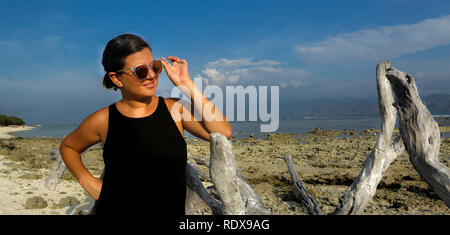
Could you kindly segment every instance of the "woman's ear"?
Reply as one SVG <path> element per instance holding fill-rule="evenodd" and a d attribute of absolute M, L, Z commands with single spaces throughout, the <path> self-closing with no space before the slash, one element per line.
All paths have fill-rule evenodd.
<path fill-rule="evenodd" d="M 120 88 L 123 87 L 123 86 L 120 80 L 119 79 L 118 74 L 115 72 L 109 72 L 108 75 L 111 80 L 116 86 Z"/>

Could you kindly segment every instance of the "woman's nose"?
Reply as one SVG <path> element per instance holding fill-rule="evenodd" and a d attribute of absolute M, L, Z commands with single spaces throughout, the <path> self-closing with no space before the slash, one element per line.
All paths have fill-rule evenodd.
<path fill-rule="evenodd" d="M 155 80 L 157 76 L 154 72 L 150 72 L 147 77 L 146 79 L 151 81 Z"/>
<path fill-rule="evenodd" d="M 151 69 L 149 69 L 149 71 L 147 75 L 147 79 L 151 79 L 152 80 L 156 78 L 157 76 L 157 74 Z"/>

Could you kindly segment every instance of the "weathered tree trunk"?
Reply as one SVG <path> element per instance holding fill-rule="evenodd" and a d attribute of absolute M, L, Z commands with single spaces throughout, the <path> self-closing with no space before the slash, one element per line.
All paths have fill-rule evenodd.
<path fill-rule="evenodd" d="M 240 192 L 242 198 L 244 202 L 246 209 L 246 214 L 257 215 L 269 215 L 272 213 L 264 205 L 259 197 L 246 180 L 244 176 L 240 172 L 236 167 L 237 182 Z M 193 159 L 197 163 L 206 166 L 210 169 L 210 160 L 208 159 L 196 156 L 189 156 L 189 159 Z M 211 179 L 209 174 L 203 173 L 198 172 L 200 176 L 211 182 L 213 182 Z M 227 148 L 231 147 L 231 143 L 230 145 L 223 145 L 218 148 Z M 224 143 L 229 142 L 227 139 Z M 214 192 L 218 192 L 215 189 Z M 233 157 L 234 160 L 234 154 Z"/>
<path fill-rule="evenodd" d="M 238 170 L 236 168 L 237 180 L 241 196 L 244 201 L 247 215 L 270 215 L 272 214 L 270 210 L 265 207 L 263 203 L 259 197 L 249 184 Z"/>
<path fill-rule="evenodd" d="M 49 150 L 50 158 L 55 161 L 44 183 L 44 186 L 49 189 L 53 191 L 56 189 L 57 184 L 58 184 L 60 179 L 63 175 L 64 174 L 66 169 L 67 169 L 65 164 L 59 151 L 59 149 L 51 149 Z M 90 147 L 86 150 L 84 151 L 89 151 L 103 149 L 103 145 L 101 142 Z M 101 177 L 99 178 L 103 178 L 104 172 L 103 170 Z"/>
<path fill-rule="evenodd" d="M 54 191 L 60 179 L 63 175 L 66 169 L 66 166 L 58 150 L 57 149 L 53 149 L 49 151 L 52 159 L 54 159 L 54 163 L 52 169 L 51 169 L 49 174 L 45 181 L 44 186 L 50 190 Z"/>
<path fill-rule="evenodd" d="M 224 206 L 219 202 L 210 196 L 204 187 L 197 174 L 194 168 L 187 162 L 186 175 L 187 191 L 186 198 L 185 211 L 187 215 L 194 215 L 209 214 L 222 215 L 224 212 Z M 211 210 L 211 213 L 208 212 Z"/>
<path fill-rule="evenodd" d="M 389 166 L 404 150 L 404 146 L 402 141 L 399 137 L 392 144 L 392 136 L 396 120 L 397 111 L 393 105 L 394 101 L 390 87 L 389 82 L 386 77 L 386 69 L 390 67 L 389 62 L 383 62 L 377 65 L 376 72 L 376 76 L 379 104 L 379 108 L 381 120 L 381 130 L 377 137 L 377 140 L 374 148 L 365 161 L 361 172 L 339 200 L 339 204 L 333 214 L 361 214 L 364 210 L 374 195 L 377 187 L 385 171 Z"/>
<path fill-rule="evenodd" d="M 450 208 L 450 170 L 446 166 L 439 162 L 438 156 L 440 145 L 440 134 L 438 126 L 429 111 L 419 97 L 414 78 L 409 74 L 390 68 L 386 75 L 393 87 L 394 92 L 396 96 L 396 101 L 395 106 L 399 112 L 400 122 L 399 129 L 412 163 L 419 173 L 424 179 L 446 204 Z"/>
<path fill-rule="evenodd" d="M 232 148 L 230 143 L 224 136 L 217 133 L 212 133 L 210 141 L 210 151 L 211 155 L 210 166 L 210 174 L 218 193 L 224 204 L 225 209 L 224 214 L 227 215 L 245 215 L 245 205 L 239 190 L 237 177 Z"/>
<path fill-rule="evenodd" d="M 210 147 L 211 156 L 210 163 L 210 174 L 217 191 L 225 206 L 225 214 L 230 215 L 268 215 L 272 213 L 264 206 L 261 200 L 237 169 L 234 164 L 234 156 L 231 142 L 224 136 L 217 132 L 211 134 Z"/>
<path fill-rule="evenodd" d="M 292 162 L 291 156 L 285 154 L 284 159 L 288 167 L 288 170 L 293 180 L 294 186 L 297 196 L 306 207 L 310 215 L 319 215 L 323 214 L 323 213 L 318 204 L 314 198 L 309 192 L 299 177 Z"/>
<path fill-rule="evenodd" d="M 188 159 L 190 159 L 194 160 L 196 164 L 193 164 L 192 166 L 195 170 L 199 176 L 200 176 L 205 180 L 209 182 L 212 182 L 212 180 L 209 173 L 209 159 L 202 158 L 197 156 L 188 155 Z M 199 165 L 203 165 L 207 167 L 208 167 L 208 171 L 201 169 Z"/>

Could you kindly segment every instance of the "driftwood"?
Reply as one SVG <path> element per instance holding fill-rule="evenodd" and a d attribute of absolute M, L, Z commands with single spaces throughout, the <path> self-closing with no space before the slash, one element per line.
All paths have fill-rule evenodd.
<path fill-rule="evenodd" d="M 392 85 L 396 98 L 395 106 L 399 113 L 400 120 L 399 129 L 411 161 L 415 168 L 426 182 L 427 182 L 438 196 L 450 207 L 450 171 L 446 166 L 439 162 L 438 156 L 440 145 L 440 134 L 438 126 L 431 114 L 419 97 L 414 78 L 409 74 L 397 70 L 393 68 L 389 68 L 386 75 Z"/>
<path fill-rule="evenodd" d="M 194 160 L 197 164 L 205 166 L 209 168 L 210 163 L 210 159 L 205 158 L 192 155 L 188 155 L 188 158 Z"/>
<path fill-rule="evenodd" d="M 208 171 L 203 170 L 199 165 L 201 165 L 205 166 L 209 168 L 209 159 L 207 159 L 200 157 L 196 156 L 188 155 L 188 159 L 191 159 L 195 161 L 195 164 L 190 165 L 195 169 L 195 170 L 200 177 L 209 182 L 212 182 L 212 180 Z"/>
<path fill-rule="evenodd" d="M 240 192 L 245 204 L 246 210 L 246 214 L 249 215 L 270 215 L 272 214 L 270 210 L 265 207 L 265 206 L 259 197 L 249 184 L 237 169 L 236 168 L 237 180 Z"/>
<path fill-rule="evenodd" d="M 394 99 L 390 87 L 389 82 L 386 77 L 386 71 L 390 66 L 389 62 L 383 62 L 377 65 L 376 72 L 376 76 L 379 105 L 379 109 L 381 120 L 381 130 L 377 137 L 375 146 L 365 161 L 361 171 L 355 180 L 345 192 L 339 200 L 338 206 L 333 214 L 359 214 L 363 213 L 369 202 L 374 196 L 377 187 L 385 171 L 389 166 L 404 150 L 404 146 L 401 137 L 392 141 L 392 137 L 396 121 L 397 111 L 393 105 Z"/>
<path fill-rule="evenodd" d="M 290 174 L 293 179 L 294 185 L 295 190 L 297 195 L 301 200 L 301 201 L 305 206 L 310 214 L 313 215 L 319 215 L 323 214 L 323 213 L 318 204 L 314 198 L 309 192 L 299 177 L 296 171 L 292 162 L 291 156 L 285 154 L 284 159 L 288 167 L 289 174 Z"/>
<path fill-rule="evenodd" d="M 366 160 L 362 171 L 340 200 L 334 214 L 361 214 L 375 193 L 376 187 L 381 179 L 384 172 L 396 157 L 406 149 L 412 163 L 423 178 L 443 200 L 450 207 L 450 170 L 438 161 L 438 155 L 440 144 L 440 136 L 438 126 L 429 111 L 419 97 L 416 85 L 412 76 L 390 67 L 389 62 L 383 62 L 377 65 L 377 85 L 379 100 L 380 113 L 382 120 L 382 126 L 374 149 Z M 397 111 L 400 118 L 400 136 L 391 142 Z M 395 104 L 392 94 L 391 85 L 395 94 Z"/>
<path fill-rule="evenodd" d="M 413 77 L 410 75 L 390 67 L 390 62 L 383 62 L 377 65 L 376 74 L 381 122 L 381 129 L 374 148 L 365 161 L 361 172 L 339 200 L 336 210 L 332 214 L 362 214 L 375 193 L 376 188 L 385 171 L 394 160 L 406 149 L 414 166 L 422 177 L 450 208 L 450 170 L 438 160 L 438 156 L 440 144 L 440 136 L 438 126 L 429 111 L 420 99 Z M 311 208 L 315 207 L 308 195 L 304 195 L 299 198 L 306 204 L 310 214 L 317 214 Z M 392 140 L 393 132 L 398 111 L 400 119 L 400 136 Z M 302 182 L 294 176 L 293 166 L 286 161 L 294 181 Z M 391 89 L 391 85 L 396 96 L 395 104 Z"/>
<path fill-rule="evenodd" d="M 63 175 L 66 169 L 66 165 L 65 165 L 59 152 L 57 149 L 54 149 L 50 150 L 51 159 L 55 161 L 52 168 L 49 174 L 44 183 L 45 187 L 53 191 L 56 189 L 57 184 L 58 184 L 60 179 Z"/>
<path fill-rule="evenodd" d="M 240 191 L 241 196 L 244 202 L 246 209 L 246 214 L 259 215 L 270 215 L 271 213 L 264 205 L 259 197 L 246 180 L 244 176 L 240 172 L 236 167 L 236 181 Z M 218 149 L 227 149 L 231 154 L 227 155 L 227 157 L 234 159 L 232 152 L 231 144 L 225 144 L 229 141 L 217 135 L 213 138 L 221 138 L 222 140 L 216 143 L 220 143 Z M 193 160 L 198 164 L 203 165 L 211 169 L 210 166 L 210 159 L 190 155 L 189 158 Z M 218 191 L 216 187 L 213 186 L 207 189 L 210 194 L 219 195 Z M 210 179 L 207 181 L 213 182 L 210 178 L 210 174 L 202 173 L 198 172 L 200 176 L 206 179 Z M 194 167 L 194 169 L 198 169 Z"/>
<path fill-rule="evenodd" d="M 44 183 L 44 186 L 50 190 L 54 191 L 60 179 L 64 174 L 67 168 L 63 160 L 59 151 L 59 149 L 50 149 L 49 152 L 51 160 L 54 160 L 54 163 Z M 92 146 L 86 150 L 84 151 L 90 151 L 94 150 L 103 149 L 103 144 L 99 143 Z M 102 174 L 100 178 L 103 178 L 104 171 Z"/>
<path fill-rule="evenodd" d="M 187 162 L 186 174 L 187 180 L 187 190 L 185 210 L 187 215 L 212 214 L 220 215 L 224 214 L 224 206 L 219 202 L 215 199 L 211 197 L 204 187 L 202 183 L 198 177 L 197 173 L 193 167 Z M 210 212 L 209 210 L 213 210 Z"/>
<path fill-rule="evenodd" d="M 211 139 L 210 150 L 211 154 L 210 171 L 211 178 L 215 185 L 219 195 L 223 202 L 225 207 L 224 215 L 244 215 L 246 211 L 244 201 L 240 193 L 237 177 L 236 170 L 234 163 L 234 158 L 231 144 L 224 136 L 217 133 L 211 133 Z"/>

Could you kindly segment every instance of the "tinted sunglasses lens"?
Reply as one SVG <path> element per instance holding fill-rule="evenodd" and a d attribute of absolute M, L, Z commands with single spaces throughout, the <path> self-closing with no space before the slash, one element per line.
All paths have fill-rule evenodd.
<path fill-rule="evenodd" d="M 156 74 L 157 74 L 161 73 L 162 69 L 162 62 L 158 60 L 159 61 L 155 61 L 152 65 L 152 68 L 155 73 Z"/>
<path fill-rule="evenodd" d="M 140 79 L 146 79 L 146 78 L 148 74 L 148 70 L 147 66 L 142 65 L 144 66 L 140 66 L 135 69 L 136 76 Z"/>

